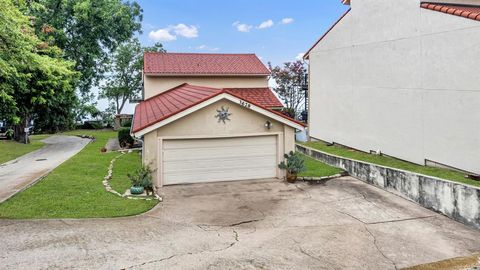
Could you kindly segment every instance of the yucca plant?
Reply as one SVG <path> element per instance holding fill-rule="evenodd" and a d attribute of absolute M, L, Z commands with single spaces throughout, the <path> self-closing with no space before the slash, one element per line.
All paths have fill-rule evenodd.
<path fill-rule="evenodd" d="M 300 154 L 299 154 L 292 151 L 288 154 L 284 154 L 284 161 L 280 162 L 280 164 L 278 165 L 280 169 L 286 170 L 287 175 L 286 177 L 288 182 L 295 182 L 299 173 L 303 172 L 305 170 L 305 166 L 304 161 Z"/>

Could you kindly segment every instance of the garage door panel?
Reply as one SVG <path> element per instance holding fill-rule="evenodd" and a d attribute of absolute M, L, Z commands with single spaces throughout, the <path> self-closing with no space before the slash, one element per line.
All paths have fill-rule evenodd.
<path fill-rule="evenodd" d="M 259 136 L 255 137 L 204 139 L 163 140 L 162 163 L 163 185 L 174 184 L 241 180 L 276 177 L 277 169 L 277 140 L 276 136 Z"/>
<path fill-rule="evenodd" d="M 264 155 L 266 156 L 247 158 L 237 159 L 233 158 L 229 159 L 220 159 L 214 160 L 210 159 L 206 160 L 194 160 L 179 162 L 165 162 L 164 171 L 166 173 L 174 173 L 192 171 L 202 172 L 206 172 L 212 170 L 224 170 L 224 168 L 236 169 L 253 168 L 261 168 L 265 167 L 272 166 L 271 161 L 277 157 L 273 155 Z"/>
<path fill-rule="evenodd" d="M 168 184 L 194 183 L 207 182 L 227 181 L 246 180 L 256 179 L 263 178 L 271 178 L 272 174 L 276 174 L 276 168 L 269 168 L 271 169 L 254 170 L 248 169 L 240 170 L 236 170 L 237 175 L 231 173 L 231 170 L 226 170 L 213 172 L 203 173 L 193 173 L 171 174 L 166 174 L 164 181 Z"/>
<path fill-rule="evenodd" d="M 270 145 L 276 142 L 272 140 L 272 136 L 260 136 L 253 140 L 247 137 L 231 138 L 202 139 L 180 140 L 168 140 L 168 142 L 163 148 L 164 150 L 173 149 L 183 149 L 200 148 L 207 147 L 205 148 L 228 146 L 243 146 L 266 145 Z M 198 143 L 201 142 L 201 145 Z"/>
<path fill-rule="evenodd" d="M 169 161 L 182 160 L 194 160 L 214 158 L 233 158 L 237 157 L 241 158 L 246 157 L 253 157 L 263 155 L 266 153 L 271 153 L 276 150 L 276 146 L 272 145 L 268 145 L 266 146 L 249 146 L 233 147 L 235 146 L 227 147 L 206 148 L 184 149 L 172 149 L 164 151 L 164 159 Z"/>

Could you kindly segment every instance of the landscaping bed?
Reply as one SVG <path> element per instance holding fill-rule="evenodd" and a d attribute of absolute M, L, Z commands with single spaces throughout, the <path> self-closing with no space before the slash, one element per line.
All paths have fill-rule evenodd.
<path fill-rule="evenodd" d="M 79 153 L 52 171 L 47 177 L 28 189 L 16 195 L 0 205 L 0 218 L 82 218 L 105 217 L 114 217 L 134 215 L 142 213 L 152 208 L 158 202 L 154 200 L 149 201 L 143 200 L 128 200 L 105 191 L 102 181 L 106 173 L 111 160 L 119 154 L 117 152 L 101 153 L 100 149 L 105 145 L 109 138 L 115 138 L 118 133 L 108 130 L 77 130 L 64 133 L 62 135 L 85 135 L 94 136 L 95 140 L 89 144 Z M 140 166 L 138 152 L 126 155 L 127 160 L 120 166 L 127 166 L 130 170 Z M 112 180 L 112 185 L 121 192 L 125 191 L 124 187 L 130 185 L 126 175 Z M 117 166 L 119 176 L 124 172 L 124 168 Z"/>
<path fill-rule="evenodd" d="M 376 155 L 363 152 L 338 145 L 328 145 L 323 142 L 307 142 L 301 144 L 323 152 L 342 157 L 375 164 L 398 169 L 440 178 L 457 182 L 476 186 L 480 186 L 480 182 L 465 178 L 465 173 L 453 170 L 419 165 L 387 156 Z"/>

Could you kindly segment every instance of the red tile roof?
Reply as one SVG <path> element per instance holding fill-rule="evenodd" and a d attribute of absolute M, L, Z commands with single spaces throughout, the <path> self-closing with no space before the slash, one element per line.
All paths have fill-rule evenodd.
<path fill-rule="evenodd" d="M 144 55 L 144 70 L 145 74 L 167 75 L 265 75 L 269 75 L 270 71 L 260 60 L 255 54 L 210 54 L 188 53 L 166 53 L 146 52 Z"/>
<path fill-rule="evenodd" d="M 283 107 L 283 105 L 275 95 L 270 88 L 226 88 L 225 90 L 246 100 L 254 102 L 268 108 L 272 108 Z"/>
<path fill-rule="evenodd" d="M 136 106 L 135 111 L 132 132 L 138 132 L 144 129 L 170 117 L 195 105 L 199 104 L 220 94 L 225 93 L 247 101 L 252 104 L 274 113 L 296 123 L 305 125 L 278 112 L 271 110 L 269 104 L 273 104 L 283 106 L 273 94 L 267 95 L 265 90 L 272 91 L 267 88 L 254 88 L 253 90 L 248 88 L 224 89 L 196 86 L 187 84 L 183 84 L 141 102 Z M 244 93 L 248 91 L 253 91 L 257 94 Z M 270 96 L 271 100 L 266 96 Z"/>
<path fill-rule="evenodd" d="M 459 16 L 470 19 L 480 21 L 480 6 L 461 5 L 455 4 L 449 4 L 431 3 L 423 2 L 425 3 L 421 3 L 421 7 L 423 8 L 432 10 L 445 13 L 448 14 Z"/>

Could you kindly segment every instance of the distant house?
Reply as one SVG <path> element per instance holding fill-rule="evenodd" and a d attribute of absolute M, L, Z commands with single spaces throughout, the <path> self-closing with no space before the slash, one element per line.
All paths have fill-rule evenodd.
<path fill-rule="evenodd" d="M 310 106 L 309 129 L 312 138 L 341 144 L 365 151 L 376 151 L 419 164 L 444 165 L 475 173 L 480 172 L 480 0 L 443 0 L 424 2 L 417 0 L 343 0 L 343 4 L 350 5 L 350 9 L 321 37 L 304 56 L 309 60 L 310 80 Z"/>
<path fill-rule="evenodd" d="M 145 53 L 144 58 L 144 93 L 145 99 L 136 106 L 132 128 L 133 136 L 144 139 L 143 162 L 154 170 L 154 183 L 157 187 L 174 184 L 241 180 L 265 178 L 280 178 L 285 173 L 278 169 L 277 165 L 283 158 L 284 153 L 294 150 L 294 137 L 295 129 L 303 129 L 303 124 L 281 114 L 277 110 L 282 108 L 282 104 L 268 87 L 267 81 L 270 72 L 254 54 L 200 54 L 178 53 Z"/>

